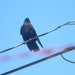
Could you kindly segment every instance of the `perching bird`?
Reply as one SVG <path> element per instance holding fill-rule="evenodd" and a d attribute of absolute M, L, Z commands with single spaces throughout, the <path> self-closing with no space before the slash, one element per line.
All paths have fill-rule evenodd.
<path fill-rule="evenodd" d="M 24 41 L 26 41 L 37 36 L 36 32 L 31 23 L 29 19 L 30 18 L 25 18 L 24 22 L 21 28 L 20 33 L 22 36 Z M 43 46 L 40 41 L 39 38 L 36 38 L 36 39 L 29 41 L 31 42 L 26 43 L 30 51 L 32 51 L 33 49 L 34 52 L 39 51 L 39 48 L 36 42 L 37 40 L 38 42 L 41 46 L 43 49 Z"/>

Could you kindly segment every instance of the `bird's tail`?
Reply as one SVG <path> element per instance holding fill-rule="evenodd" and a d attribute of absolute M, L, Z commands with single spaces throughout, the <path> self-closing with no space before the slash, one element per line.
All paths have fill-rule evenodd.
<path fill-rule="evenodd" d="M 41 47 L 43 48 L 43 46 L 39 39 L 39 37 L 37 40 Z"/>
<path fill-rule="evenodd" d="M 33 49 L 34 53 L 35 52 L 39 51 L 39 49 Z"/>
<path fill-rule="evenodd" d="M 27 45 L 30 51 L 34 50 L 32 51 L 36 52 L 39 51 L 39 48 L 36 42 L 34 41 L 30 42 L 28 42 Z"/>

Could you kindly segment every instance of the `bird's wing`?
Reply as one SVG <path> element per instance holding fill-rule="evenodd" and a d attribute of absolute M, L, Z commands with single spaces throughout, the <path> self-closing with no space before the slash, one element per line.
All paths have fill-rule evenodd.
<path fill-rule="evenodd" d="M 43 46 L 39 39 L 39 37 L 37 40 L 41 47 L 43 48 Z"/>
<path fill-rule="evenodd" d="M 35 30 L 31 24 L 32 28 L 32 29 L 34 37 L 38 36 L 37 35 Z M 43 48 L 43 46 L 40 41 L 38 37 L 37 40 L 41 47 Z"/>
<path fill-rule="evenodd" d="M 33 33 L 33 37 L 36 37 L 37 35 L 35 30 L 33 26 L 31 24 L 31 30 Z"/>
<path fill-rule="evenodd" d="M 20 33 L 21 35 L 24 31 L 23 32 L 24 26 L 23 24 L 20 30 Z"/>

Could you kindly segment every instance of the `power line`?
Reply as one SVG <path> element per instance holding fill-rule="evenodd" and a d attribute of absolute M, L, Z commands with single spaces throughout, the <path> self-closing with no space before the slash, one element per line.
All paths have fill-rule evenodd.
<path fill-rule="evenodd" d="M 62 27 L 62 26 L 69 25 L 75 25 L 75 20 L 73 21 L 71 21 L 59 26 L 54 29 L 42 34 L 30 39 L 19 44 L 13 47 L 0 51 L 0 53 L 3 53 L 10 50 L 20 46 L 27 43 L 28 42 L 37 38 L 43 36 L 56 30 Z"/>
<path fill-rule="evenodd" d="M 71 46 L 73 47 L 69 47 L 60 52 L 54 54 L 46 57 L 38 60 L 25 65 L 15 69 L 9 71 L 2 74 L 0 74 L 1 75 L 6 75 L 20 70 L 28 67 L 36 64 L 44 61 L 54 57 L 62 54 L 73 50 L 75 49 L 75 46 Z"/>
<path fill-rule="evenodd" d="M 15 72 L 24 68 L 26 68 L 33 65 L 41 62 L 56 56 L 61 55 L 63 59 L 64 59 L 62 55 L 62 54 L 72 50 L 75 49 L 75 46 L 67 48 L 62 51 L 49 56 L 38 60 L 28 64 L 20 67 L 12 70 L 4 73 L 2 74 L 0 74 L 1 75 L 5 75 Z M 42 34 L 36 37 L 30 39 L 21 43 L 21 44 L 15 46 L 8 49 L 6 49 L 0 52 L 1 53 L 5 52 L 20 46 L 23 44 L 24 44 L 32 40 L 45 35 L 54 31 L 62 27 L 62 26 L 69 25 L 75 25 L 75 21 L 71 21 L 69 22 L 68 22 L 64 24 L 59 26 L 52 30 Z M 66 59 L 65 58 L 65 60 L 66 60 Z M 69 61 L 69 60 L 68 59 L 68 61 Z"/>
<path fill-rule="evenodd" d="M 65 61 L 75 64 L 75 62 L 73 61 L 71 61 L 67 59 L 61 54 L 61 56 Z"/>

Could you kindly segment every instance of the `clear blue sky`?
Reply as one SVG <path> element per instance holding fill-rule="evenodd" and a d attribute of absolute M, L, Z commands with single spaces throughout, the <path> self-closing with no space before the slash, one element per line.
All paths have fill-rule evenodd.
<path fill-rule="evenodd" d="M 23 40 L 20 34 L 20 28 L 22 25 L 25 18 L 28 17 L 30 18 L 32 24 L 36 30 L 36 31 L 38 35 L 48 31 L 52 29 L 69 21 L 75 20 L 75 0 L 0 0 L 0 51 L 7 48 L 14 46 L 23 42 Z M 62 59 L 61 56 L 58 56 L 40 63 L 35 65 L 21 70 L 13 73 L 9 75 L 75 75 L 75 65 L 67 62 Z M 2 54 L 0 54 L 0 57 L 8 56 L 8 60 L 0 61 L 0 74 L 8 71 L 26 64 L 36 60 L 44 57 L 48 55 L 43 55 L 39 56 L 37 53 L 31 52 L 28 49 L 26 45 L 23 45 L 10 51 L 6 52 Z M 68 25 L 70 26 L 65 26 L 49 34 L 42 37 L 40 37 L 40 39 L 44 47 L 45 48 L 50 47 L 54 48 L 55 52 L 58 52 L 58 50 L 62 51 L 61 50 L 60 46 L 61 47 L 65 45 L 72 46 L 70 45 L 75 45 L 75 26 L 73 25 Z M 65 56 L 65 57 L 71 60 L 75 61 L 75 51 L 71 51 L 73 52 L 69 52 L 63 55 Z M 25 51 L 29 55 L 23 58 L 17 57 L 17 54 L 22 53 L 24 52 L 25 54 Z M 39 45 L 40 49 L 42 48 Z"/>

